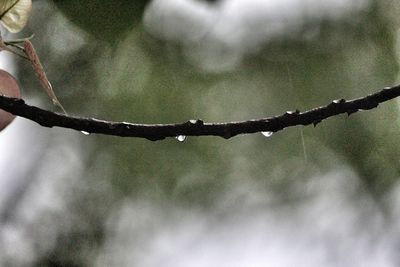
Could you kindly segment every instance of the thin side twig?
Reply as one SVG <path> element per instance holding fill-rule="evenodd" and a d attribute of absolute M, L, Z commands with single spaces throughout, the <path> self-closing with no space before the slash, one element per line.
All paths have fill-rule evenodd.
<path fill-rule="evenodd" d="M 186 122 L 174 124 L 141 124 L 122 122 L 116 122 L 100 120 L 93 118 L 85 118 L 70 116 L 41 109 L 37 107 L 26 104 L 23 99 L 10 98 L 0 95 L 0 108 L 16 115 L 33 121 L 45 127 L 59 127 L 68 128 L 89 133 L 103 134 L 124 137 L 139 137 L 154 141 L 164 139 L 168 137 L 185 136 L 219 136 L 227 139 L 242 134 L 248 134 L 260 132 L 277 132 L 288 127 L 302 125 L 306 126 L 312 124 L 316 125 L 325 119 L 336 115 L 345 113 L 350 114 L 363 110 L 369 110 L 377 107 L 379 104 L 400 96 L 400 85 L 391 87 L 387 87 L 376 93 L 372 94 L 356 99 L 347 101 L 343 99 L 333 101 L 325 106 L 318 107 L 308 111 L 303 112 L 297 111 L 290 111 L 278 116 L 234 122 L 218 123 L 206 123 L 201 120 L 191 120 Z"/>

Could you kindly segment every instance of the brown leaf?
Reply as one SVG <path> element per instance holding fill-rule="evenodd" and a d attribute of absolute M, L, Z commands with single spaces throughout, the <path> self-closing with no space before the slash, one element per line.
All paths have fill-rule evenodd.
<path fill-rule="evenodd" d="M 56 96 L 54 92 L 51 84 L 47 77 L 45 72 L 41 64 L 40 60 L 32 43 L 28 40 L 26 40 L 25 42 L 24 40 L 24 45 L 25 53 L 31 62 L 32 65 L 34 70 L 38 77 L 42 86 L 45 90 L 47 94 L 50 98 L 52 100 L 53 104 L 59 107 L 63 110 L 64 113 L 66 113 L 65 109 L 63 107 Z"/>

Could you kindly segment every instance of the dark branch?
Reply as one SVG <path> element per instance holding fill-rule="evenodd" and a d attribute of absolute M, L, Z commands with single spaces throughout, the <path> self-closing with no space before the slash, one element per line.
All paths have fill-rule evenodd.
<path fill-rule="evenodd" d="M 375 108 L 381 103 L 400 96 L 400 85 L 386 88 L 378 92 L 358 99 L 347 101 L 343 99 L 333 101 L 328 105 L 320 107 L 304 112 L 295 111 L 286 113 L 279 116 L 237 122 L 219 123 L 206 123 L 200 120 L 191 120 L 187 122 L 175 124 L 139 124 L 120 122 L 112 122 L 100 120 L 92 118 L 82 118 L 64 115 L 41 109 L 37 107 L 28 105 L 21 99 L 10 98 L 0 95 L 0 108 L 21 117 L 34 121 L 43 126 L 48 127 L 60 127 L 73 129 L 84 132 L 118 136 L 125 137 L 139 137 L 148 139 L 153 141 L 165 139 L 166 137 L 187 136 L 219 136 L 228 139 L 237 135 L 261 132 L 276 132 L 288 127 L 300 125 L 308 125 L 312 124 L 316 125 L 325 119 L 343 113 L 351 114 L 363 110 L 367 110 Z"/>

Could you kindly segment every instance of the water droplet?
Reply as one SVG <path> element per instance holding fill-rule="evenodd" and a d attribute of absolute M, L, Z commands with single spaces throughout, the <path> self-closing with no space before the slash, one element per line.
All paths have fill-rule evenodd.
<path fill-rule="evenodd" d="M 335 99 L 337 100 L 333 100 L 332 103 L 334 104 L 338 104 L 346 102 L 346 100 L 344 99 Z"/>
<path fill-rule="evenodd" d="M 293 115 L 298 114 L 301 112 L 297 109 L 293 111 L 288 111 L 287 110 L 286 115 Z"/>
<path fill-rule="evenodd" d="M 179 142 L 184 142 L 185 141 L 187 137 L 184 135 L 179 135 L 175 137 Z"/>
<path fill-rule="evenodd" d="M 187 122 L 191 125 L 197 125 L 195 126 L 203 125 L 204 122 L 202 120 L 198 119 L 192 119 Z"/>
<path fill-rule="evenodd" d="M 262 131 L 261 134 L 266 137 L 271 137 L 273 134 L 273 132 L 271 131 Z"/>
<path fill-rule="evenodd" d="M 81 131 L 81 133 L 87 136 L 91 134 L 90 133 L 86 131 Z"/>

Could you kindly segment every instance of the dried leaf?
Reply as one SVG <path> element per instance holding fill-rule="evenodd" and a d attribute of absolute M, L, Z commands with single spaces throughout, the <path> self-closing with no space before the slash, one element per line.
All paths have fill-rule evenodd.
<path fill-rule="evenodd" d="M 32 8 L 32 0 L 0 0 L 0 21 L 5 28 L 9 31 L 14 33 L 18 32 L 23 29 L 27 22 L 30 13 Z"/>
<path fill-rule="evenodd" d="M 42 86 L 45 90 L 47 94 L 50 98 L 52 100 L 53 104 L 59 107 L 66 113 L 65 109 L 63 107 L 57 98 L 54 92 L 51 84 L 48 79 L 39 59 L 39 58 L 33 45 L 29 40 L 25 40 L 27 41 L 24 41 L 24 45 L 25 53 L 31 62 L 32 65 L 34 70 L 38 77 Z"/>

